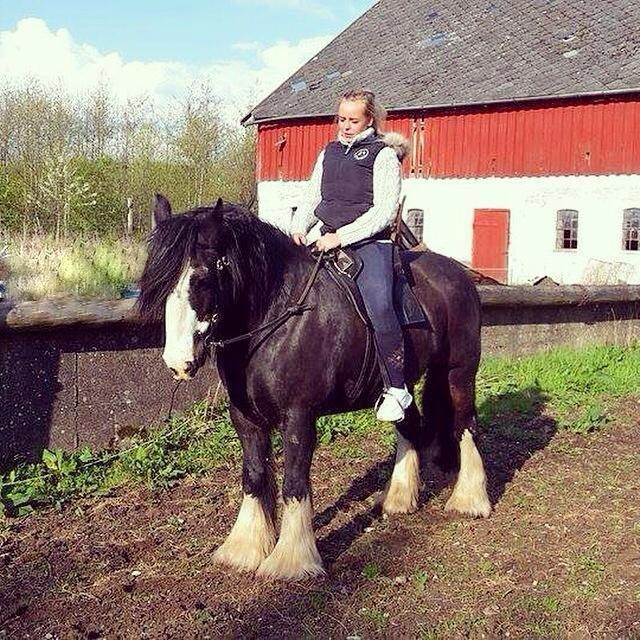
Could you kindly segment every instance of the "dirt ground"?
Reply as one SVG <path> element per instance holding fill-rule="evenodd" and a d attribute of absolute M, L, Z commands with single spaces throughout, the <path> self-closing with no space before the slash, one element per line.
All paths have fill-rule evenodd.
<path fill-rule="evenodd" d="M 413 515 L 382 519 L 375 511 L 374 498 L 391 471 L 390 449 L 380 436 L 343 438 L 317 451 L 313 471 L 317 534 L 328 577 L 296 584 L 271 583 L 221 569 L 211 563 L 211 555 L 232 525 L 239 500 L 238 468 L 226 465 L 207 478 L 187 478 L 167 492 L 154 494 L 143 488 L 121 488 L 104 497 L 76 501 L 61 511 L 42 512 L 14 524 L 0 551 L 0 638 L 216 638 L 220 637 L 317 638 L 640 638 L 640 398 L 627 398 L 618 407 L 615 419 L 599 432 L 584 437 L 557 431 L 553 419 L 543 415 L 524 421 L 503 418 L 482 432 L 480 444 L 485 457 L 494 512 L 486 521 L 446 515 L 442 509 L 451 490 L 450 482 L 425 461 L 421 508 Z"/>

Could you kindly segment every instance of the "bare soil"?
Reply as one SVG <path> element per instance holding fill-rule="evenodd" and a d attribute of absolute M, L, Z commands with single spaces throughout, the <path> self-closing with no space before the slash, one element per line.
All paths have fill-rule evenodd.
<path fill-rule="evenodd" d="M 392 637 L 397 638 L 640 638 L 640 398 L 628 398 L 619 404 L 615 420 L 598 432 L 584 437 L 556 431 L 554 420 L 545 414 L 526 420 L 501 418 L 483 431 L 479 442 L 486 461 L 494 512 L 487 521 L 451 516 L 442 511 L 452 484 L 427 461 L 423 465 L 422 507 L 413 515 L 383 519 L 373 504 L 391 470 L 391 450 L 380 436 L 343 438 L 317 451 L 313 471 L 317 537 L 328 575 L 323 579 L 293 584 L 268 583 L 251 575 L 228 572 L 210 563 L 212 554 L 231 527 L 239 501 L 239 468 L 230 464 L 203 478 L 186 478 L 168 492 L 156 493 L 136 487 L 118 489 L 107 496 L 76 501 L 60 511 L 49 510 L 15 522 L 0 549 L 0 638 L 302 638 Z"/>

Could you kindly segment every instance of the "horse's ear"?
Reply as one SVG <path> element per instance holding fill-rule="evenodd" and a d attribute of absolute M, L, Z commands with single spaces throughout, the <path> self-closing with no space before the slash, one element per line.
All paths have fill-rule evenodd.
<path fill-rule="evenodd" d="M 216 222 L 216 219 L 221 216 L 224 208 L 224 203 L 222 198 L 218 198 L 217 202 L 211 207 L 206 208 L 202 210 L 198 213 L 197 218 L 202 224 L 212 223 Z"/>
<path fill-rule="evenodd" d="M 172 213 L 171 205 L 168 199 L 163 195 L 157 192 L 155 195 L 154 209 L 153 213 L 156 224 L 158 224 L 166 220 L 171 217 Z"/>

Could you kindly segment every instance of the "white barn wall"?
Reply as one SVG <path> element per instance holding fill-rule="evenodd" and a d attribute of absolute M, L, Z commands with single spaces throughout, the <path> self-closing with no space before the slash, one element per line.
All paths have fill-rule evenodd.
<path fill-rule="evenodd" d="M 619 279 L 632 284 L 640 284 L 640 251 L 623 251 L 621 246 L 623 209 L 640 206 L 640 175 L 619 176 L 568 176 L 466 179 L 403 179 L 403 194 L 407 196 L 405 210 L 419 208 L 424 210 L 424 238 L 430 248 L 469 264 L 471 260 L 474 209 L 510 209 L 510 227 L 508 272 L 510 284 L 524 283 L 545 275 L 565 284 L 592 281 L 597 262 L 623 264 L 613 268 L 610 283 Z M 290 223 L 292 207 L 301 203 L 307 182 L 287 181 L 263 181 L 258 184 L 259 216 L 287 231 Z M 555 250 L 556 234 L 556 211 L 563 208 L 579 210 L 578 250 Z"/>

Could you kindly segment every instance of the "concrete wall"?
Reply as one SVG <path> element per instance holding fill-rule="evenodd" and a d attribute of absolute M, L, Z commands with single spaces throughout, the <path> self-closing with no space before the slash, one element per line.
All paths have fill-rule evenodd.
<path fill-rule="evenodd" d="M 206 397 L 218 384 L 216 371 L 208 362 L 192 382 L 174 382 L 161 359 L 162 326 L 140 324 L 130 313 L 133 301 L 106 303 L 59 305 L 46 301 L 41 303 L 25 303 L 16 307 L 0 304 L 0 469 L 25 460 L 38 459 L 44 447 L 72 450 L 80 446 L 105 447 L 137 428 L 151 426 L 166 418 L 175 391 L 173 410 L 177 412 Z M 483 354 L 524 354 L 561 345 L 582 346 L 590 344 L 628 344 L 640 342 L 640 287 L 613 287 L 588 289 L 581 287 L 506 287 L 479 286 L 483 307 Z"/>
<path fill-rule="evenodd" d="M 21 331 L 0 329 L 0 468 L 10 466 L 20 461 L 38 459 L 43 449 L 59 447 L 70 450 L 86 444 L 99 449 L 108 446 L 134 429 L 159 423 L 167 416 L 174 392 L 173 410 L 177 412 L 206 397 L 210 387 L 217 385 L 217 372 L 208 364 L 193 381 L 178 384 L 174 381 L 161 359 L 162 329 L 159 325 L 144 325 L 119 322 L 113 324 L 64 326 Z"/>
<path fill-rule="evenodd" d="M 563 284 L 583 283 L 614 284 L 619 281 L 634 284 L 640 283 L 640 251 L 626 251 L 621 248 L 623 209 L 640 206 L 640 177 L 635 175 L 618 176 L 575 176 L 463 179 L 404 179 L 403 194 L 407 196 L 404 211 L 414 208 L 424 209 L 424 238 L 429 248 L 469 264 L 471 260 L 473 215 L 476 208 L 510 209 L 510 225 L 508 273 L 509 284 L 522 284 L 546 275 Z M 288 231 L 292 207 L 300 205 L 304 200 L 306 182 L 265 181 L 258 184 L 259 211 L 261 217 Z M 576 209 L 579 213 L 579 241 L 577 250 L 556 250 L 556 215 L 558 209 Z M 612 268 L 605 265 L 615 263 Z"/>
<path fill-rule="evenodd" d="M 580 348 L 595 344 L 605 344 L 625 346 L 640 343 L 640 302 L 612 302 L 608 303 L 561 305 L 523 306 L 515 308 L 496 305 L 483 307 L 482 349 L 484 355 L 521 355 L 543 351 L 560 346 Z"/>

